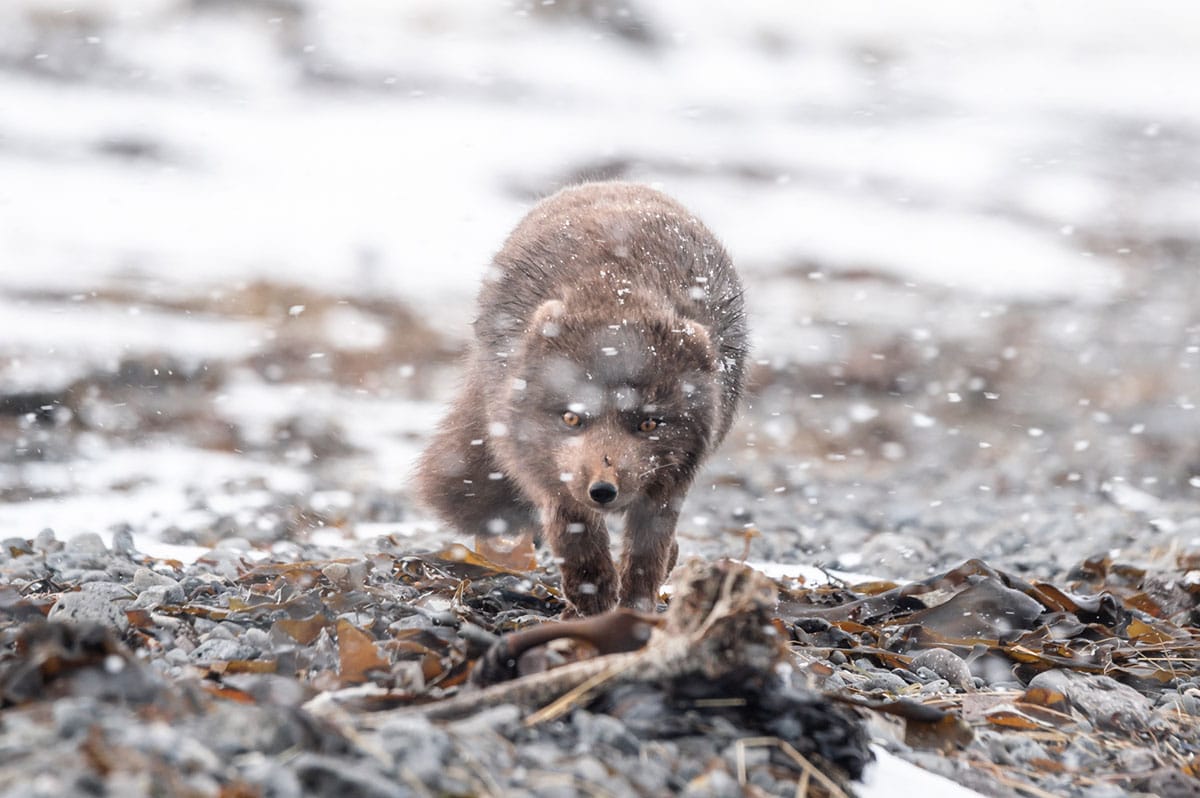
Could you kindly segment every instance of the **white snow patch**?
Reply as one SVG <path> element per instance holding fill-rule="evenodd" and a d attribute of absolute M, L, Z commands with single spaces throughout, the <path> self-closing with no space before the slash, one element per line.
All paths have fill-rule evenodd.
<path fill-rule="evenodd" d="M 451 2 L 312 2 L 296 34 L 318 61 L 379 89 L 341 92 L 304 89 L 282 24 L 156 2 L 152 12 L 125 15 L 96 0 L 83 12 L 99 21 L 106 45 L 148 75 L 153 92 L 28 79 L 17 72 L 0 72 L 0 98 L 22 112 L 3 120 L 0 262 L 8 263 L 0 285 L 89 286 L 130 272 L 173 285 L 272 277 L 365 294 L 380 290 L 439 303 L 434 320 L 456 330 L 470 312 L 464 304 L 491 254 L 529 202 L 510 188 L 538 190 L 580 166 L 626 157 L 646 162 L 633 176 L 658 182 L 697 208 L 750 272 L 808 258 L 839 268 L 866 266 L 904 279 L 1004 297 L 1105 297 L 1117 281 L 1111 263 L 1082 256 L 1056 232 L 1064 224 L 1103 224 L 1138 210 L 1144 198 L 1092 174 L 1078 142 L 1080 125 L 1096 136 L 1095 119 L 1198 122 L 1188 83 L 1161 78 L 1200 71 L 1200 53 L 1182 33 L 1199 15 L 1175 5 L 1158 17 L 1131 3 L 1030 9 L 999 3 L 973 4 L 969 15 L 946 3 L 926 2 L 895 15 L 852 4 L 818 14 L 793 15 L 765 2 L 736 12 L 673 1 L 640 7 L 663 44 L 653 55 L 580 24 L 558 24 L 503 8 Z M 121 162 L 96 150 L 97 142 L 126 137 L 160 145 L 165 163 Z M 1164 187 L 1172 229 L 1199 223 L 1194 187 Z M 774 171 L 774 183 L 745 179 L 742 165 Z M 32 0 L 11 3 L 9 16 L 21 19 Z"/>
<path fill-rule="evenodd" d="M 34 489 L 69 495 L 0 504 L 0 536 L 32 537 L 45 528 L 53 529 L 60 539 L 67 539 L 84 532 L 111 532 L 111 527 L 127 523 L 151 538 L 172 526 L 190 530 L 215 520 L 217 509 L 196 507 L 195 495 L 217 500 L 222 512 L 232 512 L 241 507 L 253 507 L 262 491 L 223 493 L 228 483 L 241 479 L 263 481 L 272 489 L 283 491 L 302 491 L 310 488 L 312 476 L 286 467 L 255 461 L 246 457 L 187 448 L 155 446 L 94 452 L 93 458 L 62 463 L 38 462 L 0 466 L 0 483 L 19 483 Z"/>
<path fill-rule="evenodd" d="M 944 777 L 907 762 L 878 745 L 871 745 L 877 761 L 868 767 L 861 785 L 856 785 L 855 791 L 859 798 L 892 798 L 903 795 L 930 798 L 980 798 L 981 794 Z"/>

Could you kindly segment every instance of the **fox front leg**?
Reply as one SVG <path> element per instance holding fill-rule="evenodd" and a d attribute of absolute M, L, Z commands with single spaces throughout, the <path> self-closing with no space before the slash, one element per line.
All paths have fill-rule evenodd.
<path fill-rule="evenodd" d="M 597 615 L 613 608 L 617 600 L 617 572 L 608 548 L 608 532 L 602 517 L 596 513 L 584 510 L 577 511 L 559 507 L 550 507 L 544 513 L 545 534 L 554 554 L 561 562 L 562 590 L 570 605 L 563 617 Z"/>
<path fill-rule="evenodd" d="M 653 612 L 657 605 L 658 592 L 675 562 L 678 550 L 675 534 L 678 517 L 678 502 L 664 502 L 643 498 L 631 505 L 627 515 L 620 571 L 620 606 Z"/>

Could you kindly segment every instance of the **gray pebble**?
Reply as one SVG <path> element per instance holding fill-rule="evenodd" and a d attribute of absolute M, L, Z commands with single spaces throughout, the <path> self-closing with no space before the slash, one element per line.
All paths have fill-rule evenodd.
<path fill-rule="evenodd" d="M 172 760 L 185 771 L 192 771 L 211 772 L 220 767 L 220 761 L 216 754 L 196 738 L 188 735 L 179 735 L 178 739 L 171 749 Z"/>
<path fill-rule="evenodd" d="M 251 628 L 242 633 L 238 639 L 243 644 L 254 648 L 260 652 L 266 652 L 272 649 L 270 636 L 266 631 L 255 628 Z"/>
<path fill-rule="evenodd" d="M 132 530 L 126 525 L 114 531 L 112 541 L 112 552 L 123 557 L 129 558 L 137 553 L 134 542 Z"/>
<path fill-rule="evenodd" d="M 41 552 L 46 553 L 57 550 L 62 546 L 56 538 L 54 531 L 48 527 L 39 532 L 33 541 L 33 548 Z"/>
<path fill-rule="evenodd" d="M 920 674 L 923 669 L 927 669 L 957 689 L 966 691 L 973 689 L 974 685 L 969 667 L 963 659 L 953 652 L 943 648 L 933 648 L 919 652 L 913 657 L 910 666 L 912 670 Z"/>
<path fill-rule="evenodd" d="M 909 685 L 906 681 L 900 677 L 888 671 L 879 671 L 870 674 L 860 687 L 867 691 L 880 691 L 890 693 L 896 693 L 905 689 Z"/>
<path fill-rule="evenodd" d="M 76 572 L 73 576 L 72 581 L 78 584 L 85 584 L 93 582 L 107 582 L 112 581 L 113 575 L 108 567 L 103 567 L 99 568 L 91 568 Z"/>
<path fill-rule="evenodd" d="M 178 605 L 184 602 L 183 590 L 177 585 L 173 587 L 162 585 L 155 585 L 146 588 L 141 591 L 137 598 L 130 606 L 136 609 L 150 609 L 165 605 Z"/>
<path fill-rule="evenodd" d="M 92 532 L 84 532 L 66 541 L 65 551 L 72 554 L 87 556 L 103 556 L 109 553 L 107 548 L 99 534 Z"/>
<path fill-rule="evenodd" d="M 238 637 L 238 633 L 229 629 L 220 623 L 217 623 L 205 633 L 206 639 L 215 639 L 234 640 Z"/>
<path fill-rule="evenodd" d="M 714 768 L 700 775 L 689 782 L 682 794 L 690 798 L 735 798 L 744 794 L 735 779 L 723 768 Z"/>
<path fill-rule="evenodd" d="M 254 657 L 257 653 L 254 649 L 243 645 L 233 640 L 218 638 L 212 638 L 203 642 L 191 652 L 190 657 L 192 661 L 197 662 L 244 660 Z"/>
<path fill-rule="evenodd" d="M 399 716 L 386 722 L 379 731 L 380 740 L 386 750 L 397 757 L 398 767 L 403 767 L 410 771 L 423 783 L 429 784 L 443 770 L 443 763 L 451 754 L 451 741 L 449 735 L 442 729 L 433 725 L 428 719 L 421 716 Z M 522 746 L 522 754 L 529 754 L 530 746 Z M 550 746 L 555 756 L 559 755 L 558 747 Z"/>
<path fill-rule="evenodd" d="M 181 620 L 173 616 L 157 613 L 151 613 L 151 620 L 156 626 L 168 631 L 173 632 L 177 631 L 183 624 Z"/>
<path fill-rule="evenodd" d="M 253 547 L 246 538 L 237 536 L 228 536 L 217 542 L 215 549 L 240 552 L 250 551 Z"/>
<path fill-rule="evenodd" d="M 263 794 L 278 798 L 301 798 L 303 790 L 295 774 L 288 770 L 279 763 L 257 752 L 242 755 L 237 765 L 245 782 L 261 787 Z"/>
<path fill-rule="evenodd" d="M 1041 687 L 1063 693 L 1073 707 L 1097 728 L 1121 731 L 1135 731 L 1147 728 L 1150 722 L 1152 702 L 1136 690 L 1107 676 L 1095 674 L 1088 674 L 1056 669 L 1037 674 L 1030 682 L 1030 687 Z"/>
<path fill-rule="evenodd" d="M 347 564 L 335 562 L 328 565 L 321 569 L 322 573 L 329 582 L 336 588 L 342 590 L 349 590 L 361 586 L 361 581 L 358 585 L 352 584 L 351 571 Z"/>
<path fill-rule="evenodd" d="M 1177 694 L 1165 695 L 1156 709 L 1159 713 L 1175 714 L 1180 712 L 1194 716 L 1200 716 L 1200 691 L 1191 688 L 1181 695 Z"/>
<path fill-rule="evenodd" d="M 628 770 L 625 775 L 644 795 L 661 795 L 667 793 L 671 774 L 669 768 L 657 758 L 648 757 L 639 760 L 637 766 Z"/>
<path fill-rule="evenodd" d="M 452 733 L 461 737 L 468 737 L 502 729 L 517 724 L 521 717 L 521 710 L 513 704 L 504 704 L 475 713 L 469 717 L 450 724 L 448 728 Z"/>
<path fill-rule="evenodd" d="M 149 587 L 156 586 L 167 586 L 180 587 L 180 583 L 176 580 L 167 575 L 161 574 L 149 568 L 143 567 L 138 567 L 135 571 L 132 578 L 131 585 L 135 591 L 139 592 Z"/>
<path fill-rule="evenodd" d="M 306 793 L 318 796 L 359 796 L 363 798 L 409 798 L 411 790 L 398 784 L 395 780 L 379 772 L 377 765 L 369 758 L 358 759 L 353 767 L 347 767 L 345 759 L 304 752 L 295 757 L 289 764 L 306 788 Z"/>
<path fill-rule="evenodd" d="M 174 666 L 182 666 L 189 663 L 189 659 L 188 652 L 182 648 L 178 647 L 173 647 L 164 653 L 164 659 L 170 664 Z"/>
<path fill-rule="evenodd" d="M 950 684 L 947 680 L 938 678 L 931 681 L 923 685 L 919 691 L 921 695 L 934 695 L 953 692 Z"/>
<path fill-rule="evenodd" d="M 542 742 L 536 741 L 521 745 L 517 752 L 521 761 L 527 765 L 539 770 L 551 770 L 555 768 L 558 761 L 562 756 L 562 751 L 553 743 L 548 741 Z"/>
<path fill-rule="evenodd" d="M 119 583 L 108 581 L 94 581 L 80 585 L 80 592 L 104 596 L 112 600 L 131 600 L 134 596 L 133 592 L 125 585 Z"/>
<path fill-rule="evenodd" d="M 1081 794 L 1082 798 L 1128 798 L 1129 792 L 1121 786 L 1115 785 L 1095 784 L 1082 786 Z"/>
<path fill-rule="evenodd" d="M 581 710 L 575 713 L 572 721 L 578 732 L 577 750 L 590 750 L 599 745 L 604 745 L 626 754 L 636 754 L 641 746 L 638 739 L 617 719 L 609 715 L 595 714 Z"/>
<path fill-rule="evenodd" d="M 917 682 L 926 683 L 937 680 L 941 678 L 937 672 L 927 667 L 921 667 L 916 669 Z"/>
<path fill-rule="evenodd" d="M 0 541 L 0 560 L 3 560 L 33 554 L 35 550 L 33 546 L 26 539 L 18 537 L 10 537 Z"/>
<path fill-rule="evenodd" d="M 129 627 L 129 621 L 123 610 L 108 596 L 101 592 L 82 592 L 63 593 L 55 603 L 48 614 L 48 619 L 78 623 L 96 622 L 104 625 L 118 633 L 122 633 Z"/>
<path fill-rule="evenodd" d="M 196 618 L 193 622 L 193 631 L 198 635 L 205 635 L 213 630 L 217 627 L 217 622 L 214 621 L 208 618 Z"/>
<path fill-rule="evenodd" d="M 611 780 L 608 768 L 594 756 L 585 755 L 576 758 L 573 768 L 574 774 L 585 783 L 595 785 L 607 785 Z"/>
<path fill-rule="evenodd" d="M 229 581 L 235 580 L 243 570 L 242 556 L 238 553 L 227 549 L 212 549 L 203 556 L 204 563 L 209 566 L 213 573 Z"/>
<path fill-rule="evenodd" d="M 52 704 L 52 715 L 57 734 L 65 739 L 71 739 L 84 733 L 95 723 L 97 708 L 93 700 L 89 699 L 64 698 Z"/>

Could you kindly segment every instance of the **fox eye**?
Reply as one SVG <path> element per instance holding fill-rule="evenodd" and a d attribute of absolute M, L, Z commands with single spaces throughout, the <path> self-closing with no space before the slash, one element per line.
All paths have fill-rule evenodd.
<path fill-rule="evenodd" d="M 660 419 L 650 418 L 646 418 L 639 424 L 638 428 L 640 432 L 647 433 L 654 432 L 661 423 Z"/>
<path fill-rule="evenodd" d="M 581 422 L 580 416 L 574 412 L 568 410 L 562 414 L 562 422 L 569 427 L 578 427 Z"/>

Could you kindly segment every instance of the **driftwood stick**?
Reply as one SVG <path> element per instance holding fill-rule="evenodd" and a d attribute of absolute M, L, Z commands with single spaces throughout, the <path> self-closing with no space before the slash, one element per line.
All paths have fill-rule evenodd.
<path fill-rule="evenodd" d="M 584 701 L 599 687 L 609 689 L 622 684 L 666 681 L 692 672 L 712 681 L 732 672 L 768 673 L 785 654 L 780 642 L 773 635 L 770 620 L 777 594 L 774 584 L 762 574 L 734 561 L 725 560 L 710 564 L 693 560 L 676 580 L 674 597 L 661 627 L 653 631 L 645 647 L 634 652 L 612 654 L 517 679 L 431 703 L 365 715 L 360 720 L 361 726 L 378 728 L 395 716 L 419 714 L 434 720 L 452 720 L 505 704 L 513 704 L 532 714 L 530 721 L 555 717 Z M 320 713 L 326 705 L 311 704 L 310 710 Z"/>

